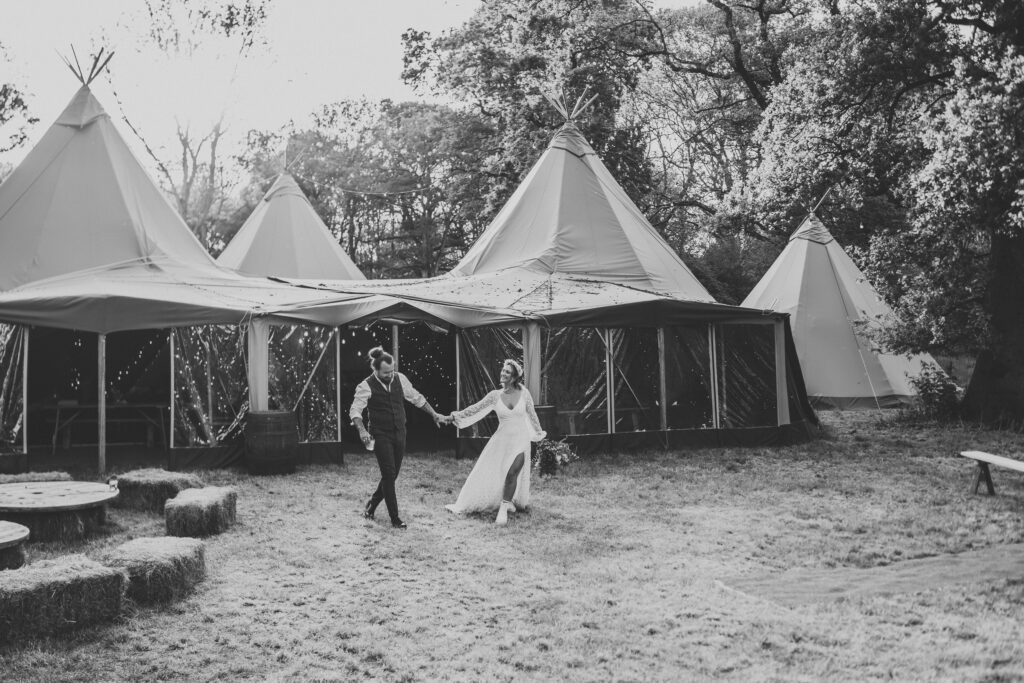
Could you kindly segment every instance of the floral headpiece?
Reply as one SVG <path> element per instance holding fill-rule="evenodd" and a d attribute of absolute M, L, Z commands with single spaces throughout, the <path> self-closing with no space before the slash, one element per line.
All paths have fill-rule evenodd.
<path fill-rule="evenodd" d="M 512 359 L 506 359 L 503 364 L 510 366 L 514 369 L 519 377 L 524 377 L 523 367 L 516 361 Z"/>

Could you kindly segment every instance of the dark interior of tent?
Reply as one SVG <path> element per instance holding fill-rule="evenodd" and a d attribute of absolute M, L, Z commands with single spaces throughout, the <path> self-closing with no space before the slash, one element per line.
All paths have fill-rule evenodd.
<path fill-rule="evenodd" d="M 538 416 L 550 439 L 565 439 L 582 452 L 663 447 L 734 445 L 774 445 L 807 439 L 816 420 L 807 400 L 798 363 L 787 362 L 789 424 L 778 424 L 775 339 L 772 325 L 691 323 L 662 327 L 599 328 L 574 326 L 541 328 L 541 382 L 536 403 Z M 306 324 L 272 326 L 269 343 L 269 408 L 295 412 L 303 462 L 331 462 L 362 448 L 346 414 L 356 385 L 371 373 L 365 352 L 376 345 L 392 351 L 398 331 L 398 367 L 441 414 L 469 406 L 497 386 L 503 360 L 524 358 L 522 326 L 447 330 L 433 324 L 378 320 L 366 324 L 332 328 Z M 150 330 L 113 333 L 106 336 L 106 443 L 147 450 L 173 468 L 228 466 L 244 462 L 248 388 L 244 326 L 212 325 L 172 330 Z M 31 327 L 28 369 L 28 446 L 38 456 L 76 453 L 88 460 L 98 441 L 98 335 L 70 330 Z M 426 413 L 408 409 L 408 445 L 411 453 L 454 449 L 457 457 L 474 457 L 498 425 L 494 415 L 463 431 L 436 427 Z M 20 452 L 22 336 L 6 325 L 2 353 L 3 401 L 0 412 L 4 452 Z M 787 357 L 796 358 L 787 325 Z M 173 349 L 174 406 L 170 406 Z"/>

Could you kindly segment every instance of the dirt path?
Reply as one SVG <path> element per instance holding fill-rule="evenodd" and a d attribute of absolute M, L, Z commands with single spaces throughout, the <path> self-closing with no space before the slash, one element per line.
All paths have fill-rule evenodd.
<path fill-rule="evenodd" d="M 723 578 L 722 582 L 729 587 L 788 606 L 797 606 L 816 602 L 897 593 L 911 593 L 944 585 L 992 582 L 999 580 L 1024 578 L 1024 543 L 995 546 L 980 550 L 915 559 L 868 569 L 850 568 L 788 571 L 783 573 L 748 577 Z"/>

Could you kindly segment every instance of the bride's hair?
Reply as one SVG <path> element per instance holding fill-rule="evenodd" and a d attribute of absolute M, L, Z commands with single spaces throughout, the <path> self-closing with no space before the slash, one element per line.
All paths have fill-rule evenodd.
<path fill-rule="evenodd" d="M 379 370 L 382 363 L 394 364 L 393 356 L 384 350 L 380 345 L 371 349 L 368 354 L 370 364 L 374 370 Z"/>
<path fill-rule="evenodd" d="M 503 362 L 502 369 L 508 368 L 511 376 L 511 382 L 514 387 L 521 388 L 523 384 L 523 379 L 524 373 L 522 367 L 519 363 L 511 359 L 507 359 Z"/>

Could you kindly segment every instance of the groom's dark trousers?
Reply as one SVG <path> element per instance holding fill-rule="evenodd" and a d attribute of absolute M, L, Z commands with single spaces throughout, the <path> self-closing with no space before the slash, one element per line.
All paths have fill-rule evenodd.
<path fill-rule="evenodd" d="M 399 519 L 398 506 L 395 488 L 395 481 L 399 473 L 405 452 L 406 433 L 404 432 L 390 434 L 374 433 L 375 442 L 374 451 L 381 474 L 381 478 L 377 488 L 372 495 L 370 504 L 371 510 L 375 510 L 381 500 L 385 501 L 390 518 L 394 521 Z"/>

